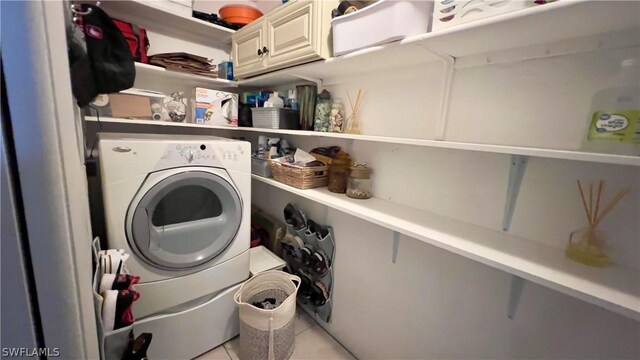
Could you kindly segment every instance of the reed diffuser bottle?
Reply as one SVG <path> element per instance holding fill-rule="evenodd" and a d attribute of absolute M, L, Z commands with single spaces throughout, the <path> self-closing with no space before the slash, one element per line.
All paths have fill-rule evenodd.
<path fill-rule="evenodd" d="M 580 181 L 578 179 L 578 188 L 583 206 L 586 214 L 588 225 L 580 230 L 573 231 L 570 235 L 565 253 L 567 257 L 577 262 L 587 265 L 597 267 L 604 267 L 610 265 L 611 261 L 604 251 L 605 239 L 606 234 L 597 228 L 602 221 L 615 207 L 629 191 L 629 189 L 625 189 L 618 192 L 609 202 L 605 207 L 600 208 L 601 199 L 604 192 L 604 182 L 600 180 L 598 188 L 594 195 L 594 184 L 589 184 L 588 196 L 585 195 L 585 191 Z"/>

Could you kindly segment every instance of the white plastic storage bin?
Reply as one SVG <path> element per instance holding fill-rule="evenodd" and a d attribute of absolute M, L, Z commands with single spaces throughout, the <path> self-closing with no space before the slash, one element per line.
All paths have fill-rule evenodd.
<path fill-rule="evenodd" d="M 193 0 L 154 0 L 145 2 L 147 4 L 158 9 L 166 11 L 180 16 L 185 17 L 191 18 L 192 14 L 192 8 Z"/>
<path fill-rule="evenodd" d="M 407 1 L 381 0 L 375 3 L 355 12 L 332 19 L 334 57 L 368 47 L 400 40 L 406 37 L 425 33 L 429 31 L 431 16 L 433 9 L 433 1 Z"/>
<path fill-rule="evenodd" d="M 433 31 L 436 31 L 469 22 L 491 17 L 498 15 L 528 8 L 538 6 L 533 0 L 442 0 L 436 0 L 434 8 L 433 23 Z M 550 0 L 549 2 L 556 0 Z"/>

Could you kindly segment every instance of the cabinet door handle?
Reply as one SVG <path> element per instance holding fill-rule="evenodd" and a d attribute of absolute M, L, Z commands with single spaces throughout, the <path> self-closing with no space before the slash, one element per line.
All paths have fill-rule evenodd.
<path fill-rule="evenodd" d="M 263 48 L 262 50 L 263 54 L 267 54 L 269 52 L 268 48 L 264 47 Z"/>
<path fill-rule="evenodd" d="M 263 53 L 261 49 L 258 49 L 257 52 L 258 57 L 259 56 L 263 55 Z"/>

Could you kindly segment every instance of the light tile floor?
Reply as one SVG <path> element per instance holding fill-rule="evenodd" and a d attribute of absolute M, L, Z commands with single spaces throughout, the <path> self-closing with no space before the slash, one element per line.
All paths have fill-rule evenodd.
<path fill-rule="evenodd" d="M 296 335 L 295 348 L 291 358 L 293 360 L 313 359 L 332 360 L 350 360 L 355 359 L 347 351 L 310 318 L 303 312 L 299 310 L 296 315 L 295 329 Z M 237 337 L 198 357 L 197 360 L 239 360 L 239 337 Z"/>

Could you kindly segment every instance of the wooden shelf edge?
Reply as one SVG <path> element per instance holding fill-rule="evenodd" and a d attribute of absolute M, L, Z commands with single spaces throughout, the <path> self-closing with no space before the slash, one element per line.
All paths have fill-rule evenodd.
<path fill-rule="evenodd" d="M 359 200 L 352 200 L 343 195 L 331 194 L 325 189 L 300 190 L 278 182 L 274 180 L 252 175 L 255 180 L 311 200 L 418 240 L 424 242 L 544 286 L 634 319 L 640 321 L 640 288 L 638 288 L 640 273 L 621 267 L 602 269 L 589 268 L 572 262 L 564 257 L 563 251 L 531 241 L 506 234 L 379 199 Z M 622 284 L 623 290 L 616 288 L 615 284 L 602 283 L 604 278 Z M 538 262 L 528 259 L 529 255 L 537 257 Z M 630 293 L 629 288 L 638 292 Z"/>

